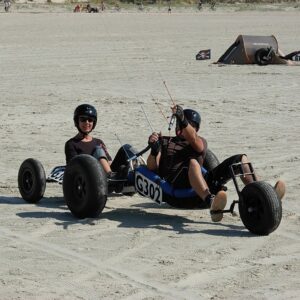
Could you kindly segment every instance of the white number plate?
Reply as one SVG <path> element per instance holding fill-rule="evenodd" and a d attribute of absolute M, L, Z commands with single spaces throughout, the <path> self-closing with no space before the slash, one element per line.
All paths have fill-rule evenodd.
<path fill-rule="evenodd" d="M 65 166 L 57 166 L 59 167 L 55 167 L 51 172 L 47 179 L 47 181 L 51 181 L 58 182 L 60 184 L 62 184 L 63 180 L 64 173 L 65 169 Z"/>
<path fill-rule="evenodd" d="M 136 172 L 135 177 L 135 187 L 138 192 L 143 195 L 151 199 L 159 204 L 163 203 L 162 198 L 162 191 L 161 187 L 157 184 L 150 180 L 139 172 Z"/>

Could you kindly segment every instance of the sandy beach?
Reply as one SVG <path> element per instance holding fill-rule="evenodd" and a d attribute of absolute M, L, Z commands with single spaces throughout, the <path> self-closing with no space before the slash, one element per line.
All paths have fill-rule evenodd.
<path fill-rule="evenodd" d="M 231 66 L 221 67 L 213 64 L 240 34 L 267 35 L 274 34 L 278 40 L 280 49 L 287 53 L 300 49 L 300 11 L 254 11 L 235 12 L 219 11 L 155 13 L 128 12 L 95 14 L 49 13 L 0 13 L 0 60 L 0 130 L 2 138 L 0 145 L 0 300 L 25 299 L 225 299 L 300 299 L 300 206 L 299 201 L 300 175 L 300 97 L 300 68 L 275 65 L 263 67 L 257 66 Z M 164 204 L 160 206 L 136 194 L 132 197 L 111 196 L 100 218 L 78 220 L 73 217 L 64 202 L 61 185 L 48 184 L 44 198 L 36 205 L 25 203 L 18 191 L 17 176 L 20 165 L 28 156 L 40 160 L 47 174 L 55 166 L 64 164 L 64 142 L 76 133 L 72 118 L 74 109 L 79 104 L 87 102 L 96 106 L 100 117 L 93 136 L 102 137 L 113 157 L 121 143 L 130 143 L 140 150 L 146 146 L 151 129 L 141 109 L 141 104 L 148 115 L 154 129 L 168 135 L 166 122 L 154 102 L 159 102 L 164 113 L 168 115 L 171 102 L 163 82 L 167 83 L 170 92 L 176 103 L 198 110 L 202 117 L 201 133 L 220 160 L 237 153 L 247 153 L 260 177 L 273 185 L 279 177 L 286 181 L 287 193 L 283 203 L 283 217 L 279 228 L 268 236 L 254 236 L 245 228 L 239 216 L 225 215 L 221 223 L 212 223 L 207 210 L 179 210 Z M 196 61 L 195 56 L 200 49 L 212 49 L 212 60 Z M 237 198 L 233 185 L 228 183 L 229 204 Z"/>

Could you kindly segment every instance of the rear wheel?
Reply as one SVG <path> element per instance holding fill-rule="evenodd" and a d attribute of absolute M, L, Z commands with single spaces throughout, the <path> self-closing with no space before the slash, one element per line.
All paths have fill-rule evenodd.
<path fill-rule="evenodd" d="M 100 164 L 95 158 L 89 155 L 82 154 L 74 157 L 67 166 L 65 170 L 63 182 L 63 192 L 68 207 L 74 216 L 80 219 L 90 217 L 98 217 L 104 208 L 107 200 L 108 189 L 107 188 L 107 176 Z"/>
<path fill-rule="evenodd" d="M 19 190 L 21 195 L 24 200 L 30 203 L 37 203 L 43 196 L 45 191 L 46 185 L 46 177 L 44 169 L 42 165 L 39 161 L 32 158 L 28 158 L 21 165 L 19 169 L 18 176 L 18 184 Z"/>
<path fill-rule="evenodd" d="M 255 234 L 262 235 L 267 235 L 274 231 L 279 225 L 281 221 L 282 215 L 282 211 L 281 202 L 278 197 L 273 187 L 269 184 L 265 182 L 261 181 L 257 181 L 249 184 L 244 187 L 241 193 L 241 198 L 239 202 L 239 212 L 243 223 L 247 229 L 251 232 Z"/>

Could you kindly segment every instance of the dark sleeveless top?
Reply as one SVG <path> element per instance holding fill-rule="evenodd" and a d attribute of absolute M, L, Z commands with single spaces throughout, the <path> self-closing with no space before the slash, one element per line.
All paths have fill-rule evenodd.
<path fill-rule="evenodd" d="M 205 156 L 207 147 L 207 143 L 205 139 L 201 137 L 204 145 L 204 149 L 202 152 L 198 152 L 192 148 L 188 141 L 182 138 L 175 136 L 177 137 L 162 137 L 161 144 L 161 156 L 159 164 L 159 175 L 166 180 L 171 182 L 177 175 L 180 170 L 184 167 L 188 167 L 190 159 L 196 159 L 202 167 Z"/>

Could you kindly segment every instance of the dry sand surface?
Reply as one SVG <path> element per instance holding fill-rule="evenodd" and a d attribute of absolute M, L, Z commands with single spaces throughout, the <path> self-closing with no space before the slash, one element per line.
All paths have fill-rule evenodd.
<path fill-rule="evenodd" d="M 0 299 L 264 299 L 300 299 L 300 206 L 299 202 L 300 172 L 299 134 L 300 124 L 300 68 L 281 66 L 235 66 L 219 67 L 213 64 L 239 34 L 276 35 L 280 48 L 287 53 L 300 48 L 300 12 L 217 12 L 189 13 L 121 13 L 89 14 L 53 13 L 1 13 L 0 58 L 0 129 L 1 133 L 0 186 Z M 261 237 L 249 233 L 238 216 L 226 215 L 221 223 L 211 223 L 208 210 L 178 210 L 165 205 L 160 206 L 138 195 L 131 197 L 111 196 L 100 218 L 79 220 L 73 217 L 64 202 L 60 185 L 48 185 L 44 198 L 36 205 L 26 204 L 19 195 L 17 183 L 18 168 L 24 159 L 32 157 L 42 161 L 47 174 L 53 166 L 64 164 L 64 142 L 76 133 L 72 119 L 74 109 L 79 103 L 88 102 L 96 106 L 99 112 L 99 120 L 94 135 L 103 138 L 113 156 L 120 146 L 116 133 L 123 143 L 129 142 L 140 149 L 144 147 L 151 130 L 141 110 L 141 104 L 147 112 L 153 127 L 167 134 L 167 124 L 154 104 L 152 97 L 161 103 L 162 108 L 168 115 L 171 102 L 162 81 L 167 81 L 170 92 L 177 103 L 199 110 L 203 116 L 202 133 L 207 139 L 210 147 L 221 160 L 234 153 L 247 153 L 260 176 L 273 185 L 279 177 L 287 182 L 287 192 L 283 205 L 283 217 L 279 228 L 269 236 Z M 198 50 L 212 48 L 212 61 L 195 61 Z M 229 199 L 233 200 L 237 198 L 233 185 L 229 184 Z"/>

